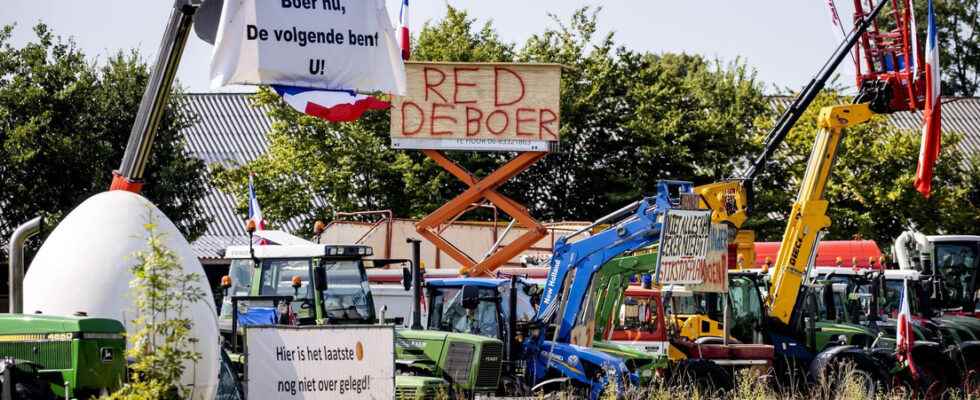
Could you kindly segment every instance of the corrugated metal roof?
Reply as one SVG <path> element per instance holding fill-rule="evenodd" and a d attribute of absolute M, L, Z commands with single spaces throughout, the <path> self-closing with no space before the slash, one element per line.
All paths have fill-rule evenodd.
<path fill-rule="evenodd" d="M 184 130 L 191 155 L 202 159 L 207 164 L 242 165 L 265 153 L 268 147 L 267 133 L 271 126 L 271 121 L 263 110 L 252 106 L 249 93 L 194 93 L 183 95 L 181 99 L 198 117 L 196 123 Z M 218 250 L 233 244 L 247 244 L 244 234 L 243 223 L 245 216 L 236 213 L 235 198 L 230 194 L 222 192 L 212 186 L 202 201 L 201 207 L 212 221 L 203 235 L 193 243 L 194 252 L 201 258 L 216 258 Z M 980 154 L 980 98 L 944 98 L 943 111 L 943 125 L 945 131 L 954 131 L 965 135 L 959 146 L 969 154 Z M 889 120 L 898 127 L 905 129 L 918 129 L 921 125 L 921 113 L 897 113 L 889 116 Z M 773 107 L 788 106 L 792 99 L 784 96 L 775 96 L 770 98 Z M 297 219 L 283 224 L 282 229 L 296 233 L 302 221 Z M 314 199 L 314 205 L 321 206 L 325 203 L 320 199 Z"/>
<path fill-rule="evenodd" d="M 962 151 L 969 155 L 980 155 L 980 97 L 944 97 L 942 108 L 942 123 L 944 132 L 955 132 L 963 136 L 959 146 Z M 914 112 L 901 112 L 890 114 L 887 117 L 892 124 L 901 129 L 917 130 L 921 129 L 923 117 L 921 111 Z M 774 96 L 770 98 L 772 106 L 781 109 L 790 105 L 793 98 L 785 96 Z"/>
<path fill-rule="evenodd" d="M 207 93 L 203 94 L 185 94 L 180 99 L 197 117 L 196 123 L 184 130 L 189 152 L 192 156 L 202 159 L 208 165 L 218 163 L 227 166 L 242 165 L 265 153 L 268 147 L 267 133 L 271 126 L 271 121 L 263 110 L 252 105 L 249 93 Z M 243 222 L 246 216 L 237 213 L 235 196 L 219 190 L 213 186 L 209 186 L 200 206 L 211 220 L 204 234 L 191 245 L 199 258 L 216 258 L 219 250 L 233 244 L 246 244 Z M 289 221 L 280 228 L 293 232 L 299 228 L 299 221 Z"/>

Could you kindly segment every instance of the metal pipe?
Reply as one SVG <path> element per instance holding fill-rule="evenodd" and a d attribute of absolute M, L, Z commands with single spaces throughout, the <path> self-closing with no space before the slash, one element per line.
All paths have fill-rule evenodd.
<path fill-rule="evenodd" d="M 29 238 L 39 233 L 43 225 L 43 217 L 39 216 L 17 227 L 10 238 L 9 250 L 8 254 L 9 260 L 9 276 L 10 300 L 9 309 L 10 313 L 18 314 L 23 313 L 23 281 L 25 272 L 24 261 L 24 245 Z"/>
<path fill-rule="evenodd" d="M 487 252 L 485 253 L 480 262 L 484 261 L 493 253 L 499 248 L 503 241 L 512 229 L 515 224 L 516 219 L 512 219 L 506 228 L 501 236 L 495 240 L 495 242 Z M 494 228 L 496 231 L 496 224 L 494 224 Z"/>
<path fill-rule="evenodd" d="M 589 225 L 574 232 L 565 238 L 568 240 L 597 226 L 604 223 L 634 212 L 638 208 L 641 203 L 640 201 L 636 201 L 616 211 L 597 220 Z"/>
<path fill-rule="evenodd" d="M 409 238 L 405 240 L 412 245 L 412 295 L 413 301 L 412 314 L 411 329 L 416 330 L 422 330 L 421 318 L 422 284 L 422 271 L 420 265 L 420 245 L 421 241 L 417 239 Z"/>
<path fill-rule="evenodd" d="M 156 132 L 167 105 L 171 87 L 187 40 L 192 29 L 193 17 L 199 5 L 197 1 L 185 0 L 176 0 L 157 54 L 157 58 L 139 107 L 119 170 L 114 172 L 113 184 L 109 190 L 124 190 L 136 192 L 140 191 L 146 163 L 149 159 Z"/>

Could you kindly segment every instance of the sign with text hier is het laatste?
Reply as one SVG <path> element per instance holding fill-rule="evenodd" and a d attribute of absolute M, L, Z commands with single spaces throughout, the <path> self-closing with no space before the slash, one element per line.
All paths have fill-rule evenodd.
<path fill-rule="evenodd" d="M 550 151 L 558 141 L 560 121 L 559 104 L 561 66 L 556 64 L 482 63 L 448 63 L 406 62 L 407 95 L 393 97 L 390 129 L 393 147 L 406 149 L 465 150 L 490 151 Z"/>
<path fill-rule="evenodd" d="M 381 91 L 387 93 L 402 94 L 405 90 L 404 65 L 394 29 L 386 9 L 384 0 L 239 0 L 224 2 L 213 53 L 210 76 L 212 89 L 231 84 L 269 84 L 324 89 L 353 90 L 364 92 Z"/>
<path fill-rule="evenodd" d="M 661 232 L 661 238 L 659 242 L 656 272 L 657 282 L 661 284 L 670 284 L 691 285 L 703 283 L 702 269 L 708 250 L 711 222 L 710 210 L 694 210 L 670 209 L 665 214 Z"/>
<path fill-rule="evenodd" d="M 299 327 L 258 326 L 248 328 L 246 332 L 247 360 L 247 396 L 251 399 L 394 399 L 394 328 L 390 326 L 321 326 Z"/>

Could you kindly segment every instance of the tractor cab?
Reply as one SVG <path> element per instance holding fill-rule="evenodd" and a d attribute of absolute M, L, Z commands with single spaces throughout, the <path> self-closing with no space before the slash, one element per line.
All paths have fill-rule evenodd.
<path fill-rule="evenodd" d="M 473 334 L 504 339 L 507 333 L 507 320 L 511 287 L 509 279 L 459 278 L 427 280 L 426 284 L 428 317 L 426 324 L 428 330 Z M 536 311 L 536 294 L 539 290 L 537 285 L 521 279 L 518 283 L 516 302 L 516 320 L 525 322 L 531 319 Z"/>
<path fill-rule="evenodd" d="M 224 257 L 231 260 L 229 274 L 221 280 L 226 293 L 222 301 L 220 317 L 222 330 L 230 330 L 235 297 L 254 297 L 242 300 L 238 305 L 239 316 L 247 313 L 248 309 L 258 307 L 273 309 L 277 315 L 285 314 L 290 316 L 286 323 L 301 325 L 328 323 L 333 324 L 372 324 L 377 322 L 373 300 L 365 271 L 365 258 L 373 255 L 372 247 L 360 245 L 345 245 L 317 244 L 281 231 L 258 231 L 254 233 L 261 238 L 260 244 L 249 246 L 231 246 L 226 249 Z M 269 323 L 280 323 L 277 318 Z M 286 300 L 281 303 L 272 299 Z"/>

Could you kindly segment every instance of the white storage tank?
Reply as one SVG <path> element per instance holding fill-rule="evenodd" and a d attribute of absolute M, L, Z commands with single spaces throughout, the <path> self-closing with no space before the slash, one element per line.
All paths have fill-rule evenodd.
<path fill-rule="evenodd" d="M 82 311 L 89 316 L 110 318 L 123 321 L 129 332 L 133 332 L 132 320 L 136 317 L 134 299 L 129 286 L 132 276 L 130 269 L 135 263 L 134 253 L 148 248 L 147 243 L 148 232 L 145 226 L 152 214 L 160 233 L 164 234 L 166 246 L 176 254 L 185 272 L 200 274 L 198 284 L 207 297 L 188 308 L 193 322 L 192 337 L 196 339 L 196 350 L 203 356 L 197 363 L 186 368 L 182 382 L 194 388 L 193 399 L 214 400 L 220 365 L 218 325 L 210 290 L 203 268 L 193 253 L 189 244 L 170 220 L 148 200 L 136 194 L 124 191 L 110 191 L 93 196 L 74 209 L 56 228 L 44 243 L 27 271 L 24 283 L 24 312 L 28 314 L 38 311 L 44 314 L 69 316 Z"/>

